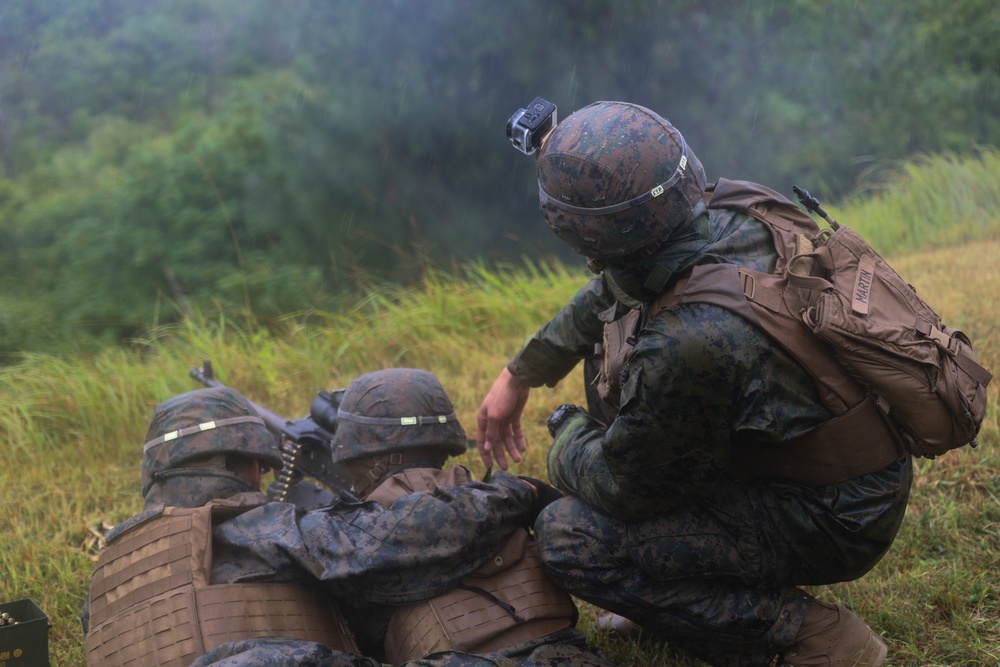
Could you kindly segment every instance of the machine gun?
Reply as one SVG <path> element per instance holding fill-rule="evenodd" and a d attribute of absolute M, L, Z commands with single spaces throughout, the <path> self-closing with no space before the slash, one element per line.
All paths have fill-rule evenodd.
<path fill-rule="evenodd" d="M 351 489 L 352 483 L 346 465 L 333 463 L 332 439 L 336 430 L 339 408 L 344 389 L 330 391 L 320 391 L 312 402 L 309 415 L 298 419 L 285 419 L 247 399 L 264 421 L 268 429 L 278 438 L 282 467 L 266 491 L 271 500 L 293 503 L 305 510 L 334 504 L 340 500 L 357 500 Z M 190 375 L 207 387 L 217 388 L 226 386 L 215 378 L 212 362 L 206 359 L 201 366 L 190 370 Z"/>

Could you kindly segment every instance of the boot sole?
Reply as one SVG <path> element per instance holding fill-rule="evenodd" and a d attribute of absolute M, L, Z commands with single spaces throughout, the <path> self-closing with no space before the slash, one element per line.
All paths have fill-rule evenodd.
<path fill-rule="evenodd" d="M 865 646 L 854 656 L 851 664 L 855 667 L 881 667 L 883 664 L 887 655 L 887 648 L 884 642 L 873 632 L 871 632 Z"/>

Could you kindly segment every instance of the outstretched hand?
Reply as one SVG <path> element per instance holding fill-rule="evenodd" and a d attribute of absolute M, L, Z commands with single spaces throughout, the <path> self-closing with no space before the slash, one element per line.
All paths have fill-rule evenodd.
<path fill-rule="evenodd" d="M 507 455 L 513 462 L 522 462 L 522 453 L 528 448 L 521 424 L 521 416 L 530 392 L 530 387 L 514 377 L 505 367 L 494 383 L 481 405 L 477 414 L 477 433 L 476 438 L 477 448 L 484 465 L 490 465 L 493 461 L 503 470 L 507 470 L 509 466 Z"/>

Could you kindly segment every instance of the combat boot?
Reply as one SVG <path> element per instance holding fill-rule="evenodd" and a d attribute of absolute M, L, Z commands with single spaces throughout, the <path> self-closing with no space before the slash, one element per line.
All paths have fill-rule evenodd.
<path fill-rule="evenodd" d="M 878 667 L 882 665 L 887 653 L 887 648 L 882 639 L 852 612 L 843 606 L 832 606 L 813 600 L 796 635 L 792 645 L 786 651 L 781 664 L 787 667 Z"/>

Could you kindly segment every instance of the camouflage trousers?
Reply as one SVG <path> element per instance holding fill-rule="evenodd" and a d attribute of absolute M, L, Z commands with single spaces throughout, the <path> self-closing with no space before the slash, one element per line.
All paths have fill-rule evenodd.
<path fill-rule="evenodd" d="M 582 633 L 571 628 L 540 639 L 485 654 L 471 654 L 458 651 L 444 651 L 427 656 L 423 659 L 407 662 L 398 667 L 614 667 L 614 664 L 594 649 L 588 646 Z"/>
<path fill-rule="evenodd" d="M 325 645 L 309 641 L 283 637 L 259 637 L 228 642 L 210 651 L 191 663 L 190 667 L 381 667 L 379 662 L 369 658 L 347 654 Z"/>
<path fill-rule="evenodd" d="M 540 555 L 554 581 L 576 597 L 626 617 L 712 665 L 747 666 L 767 665 L 791 644 L 812 598 L 798 587 L 858 579 L 881 559 L 894 539 L 904 515 L 913 471 L 907 457 L 880 471 L 829 487 L 811 488 L 782 483 L 754 484 L 721 482 L 711 498 L 694 500 L 642 520 L 626 521 L 610 517 L 569 496 L 546 507 L 535 524 Z"/>

